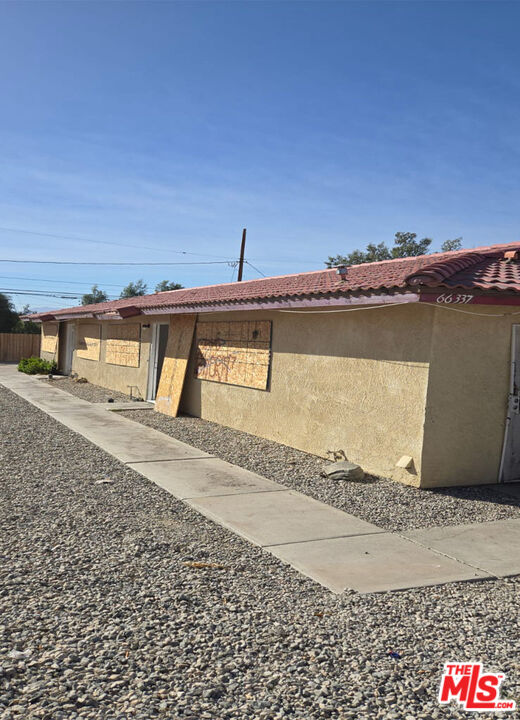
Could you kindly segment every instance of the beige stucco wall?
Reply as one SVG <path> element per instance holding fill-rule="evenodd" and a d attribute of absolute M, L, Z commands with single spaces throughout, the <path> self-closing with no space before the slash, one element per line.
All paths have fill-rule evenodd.
<path fill-rule="evenodd" d="M 497 483 L 503 440 L 510 369 L 511 325 L 520 321 L 513 308 L 483 306 L 463 308 L 467 315 L 422 303 L 345 313 L 236 312 L 201 315 L 200 319 L 219 321 L 268 319 L 273 322 L 271 374 L 267 392 L 195 378 L 195 347 L 190 358 L 180 411 L 267 438 L 326 458 L 328 450 L 343 450 L 349 459 L 361 464 L 366 471 L 424 487 Z M 140 367 L 134 368 L 105 363 L 106 321 L 102 326 L 100 362 L 80 358 L 74 353 L 72 371 L 96 384 L 128 394 L 130 384 L 137 387 L 142 397 L 146 397 L 151 328 L 141 327 Z M 168 315 L 121 322 L 148 324 L 167 321 Z M 402 455 L 412 456 L 414 463 L 410 470 L 395 467 Z M 53 359 L 53 355 L 42 353 L 42 357 Z"/>
<path fill-rule="evenodd" d="M 262 391 L 196 379 L 194 352 L 189 363 L 181 407 L 184 412 L 255 434 L 324 457 L 329 450 L 344 450 L 349 460 L 360 463 L 366 471 L 394 478 L 412 484 L 418 484 L 421 469 L 422 439 L 428 378 L 428 367 L 433 314 L 415 305 L 334 314 L 265 312 L 211 314 L 211 321 L 268 319 L 273 321 L 272 367 L 269 391 Z M 394 467 L 403 454 L 414 457 L 412 472 Z"/>
<path fill-rule="evenodd" d="M 45 322 L 41 324 L 41 330 L 40 357 L 45 360 L 51 362 L 57 362 L 59 349 L 59 341 L 56 342 L 55 351 L 53 352 L 49 352 L 44 350 L 44 333 L 46 329 L 57 324 L 55 322 L 51 323 L 45 323 Z"/>
<path fill-rule="evenodd" d="M 433 326 L 430 373 L 424 434 L 422 486 L 426 487 L 491 483 L 497 483 L 503 442 L 509 384 L 512 324 L 520 322 L 520 316 L 510 315 L 519 309 L 516 307 L 481 306 L 464 307 L 464 314 L 432 306 Z M 496 317 L 504 313 L 507 317 Z"/>
<path fill-rule="evenodd" d="M 134 386 L 133 395 L 141 396 L 144 400 L 147 394 L 149 353 L 152 334 L 151 324 L 158 318 L 148 318 L 144 319 L 131 318 L 120 321 L 107 321 L 100 323 L 101 329 L 101 336 L 100 357 L 99 361 L 85 359 L 77 356 L 77 350 L 74 351 L 72 371 L 96 385 L 125 393 L 130 394 L 129 385 Z M 111 322 L 117 322 L 122 325 L 129 324 L 141 324 L 141 342 L 139 367 L 129 367 L 106 363 L 106 340 L 108 327 Z M 68 322 L 76 322 L 78 327 L 82 324 L 92 324 L 96 322 L 91 319 Z M 143 327 L 147 324 L 151 327 Z M 76 332 L 76 343 L 78 334 Z"/>

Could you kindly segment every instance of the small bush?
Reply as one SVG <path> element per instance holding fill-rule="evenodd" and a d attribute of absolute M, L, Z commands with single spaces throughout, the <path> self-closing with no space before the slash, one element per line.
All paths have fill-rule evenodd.
<path fill-rule="evenodd" d="M 29 358 L 22 358 L 18 365 L 18 371 L 31 375 L 40 374 L 48 374 L 56 372 L 56 363 L 47 361 L 41 358 L 33 356 Z"/>

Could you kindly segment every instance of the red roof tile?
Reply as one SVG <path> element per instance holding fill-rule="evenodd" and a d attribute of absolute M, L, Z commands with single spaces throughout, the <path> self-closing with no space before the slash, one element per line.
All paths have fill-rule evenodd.
<path fill-rule="evenodd" d="M 503 250 L 491 252 L 469 252 L 458 258 L 448 259 L 431 265 L 408 277 L 407 280 L 410 285 L 424 285 L 431 287 L 463 288 L 469 290 L 520 292 L 520 263 L 513 259 L 505 259 Z"/>
<path fill-rule="evenodd" d="M 364 291 L 385 291 L 397 289 L 415 291 L 419 285 L 431 287 L 458 287 L 469 289 L 491 290 L 520 292 L 520 263 L 504 261 L 504 252 L 511 250 L 520 250 L 520 242 L 442 253 L 349 266 L 343 279 L 335 269 L 330 269 L 223 284 L 184 289 L 60 310 L 53 313 L 56 317 L 111 312 L 131 306 L 143 310 L 150 310 L 162 308 L 185 308 L 204 305 L 218 310 L 218 304 L 263 301 L 278 298 L 294 298 L 320 296 L 329 294 L 344 295 Z"/>

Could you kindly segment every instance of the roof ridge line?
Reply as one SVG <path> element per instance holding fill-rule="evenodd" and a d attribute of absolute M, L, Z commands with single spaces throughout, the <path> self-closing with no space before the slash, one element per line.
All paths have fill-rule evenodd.
<path fill-rule="evenodd" d="M 422 283 L 428 286 L 442 285 L 459 272 L 469 275 L 481 272 L 480 268 L 492 262 L 497 266 L 496 273 L 504 273 L 506 268 L 501 261 L 507 251 L 520 250 L 520 242 L 491 245 L 445 252 L 359 264 L 349 266 L 346 273 L 339 275 L 336 268 L 323 268 L 318 270 L 292 273 L 237 282 L 217 283 L 168 291 L 130 298 L 123 298 L 103 303 L 63 308 L 52 313 L 58 316 L 74 318 L 86 317 L 92 314 L 116 313 L 129 305 L 147 311 L 168 306 L 195 306 L 201 303 L 217 307 L 219 302 L 250 301 L 252 306 L 261 300 L 275 297 L 317 295 L 332 292 L 347 294 L 360 290 L 405 287 L 411 288 Z M 515 265 L 518 276 L 518 291 L 520 294 L 520 262 Z M 33 317 L 38 318 L 40 314 L 36 313 Z"/>
<path fill-rule="evenodd" d="M 513 250 L 516 246 L 520 251 L 520 243 L 515 242 L 511 243 L 503 243 L 495 245 L 479 246 L 472 248 L 462 248 L 458 250 L 444 251 L 440 250 L 435 252 L 412 256 L 401 257 L 375 261 L 370 263 L 357 263 L 346 267 L 360 267 L 364 265 L 380 265 L 388 263 L 410 261 L 419 260 L 425 258 L 431 258 L 437 256 L 442 256 L 448 260 L 452 257 L 459 256 L 463 254 L 482 253 L 480 254 L 495 253 L 499 253 L 501 248 L 507 248 Z"/>
<path fill-rule="evenodd" d="M 432 264 L 409 275 L 405 278 L 405 282 L 414 285 L 422 284 L 433 285 L 444 281 L 462 270 L 475 265 L 482 261 L 487 255 L 484 253 L 473 251 L 460 254 L 455 257 L 451 257 Z"/>

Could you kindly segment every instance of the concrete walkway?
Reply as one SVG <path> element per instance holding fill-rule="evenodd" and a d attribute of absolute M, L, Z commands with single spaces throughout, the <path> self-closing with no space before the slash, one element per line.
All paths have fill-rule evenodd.
<path fill-rule="evenodd" d="M 347 588 L 366 593 L 497 577 L 520 573 L 520 520 L 509 520 L 459 528 L 439 528 L 395 534 L 243 469 L 232 465 L 159 432 L 120 416 L 110 404 L 92 404 L 30 376 L 19 373 L 14 365 L 0 365 L 0 383 L 212 520 L 259 546 L 334 592 L 342 592 Z"/>

